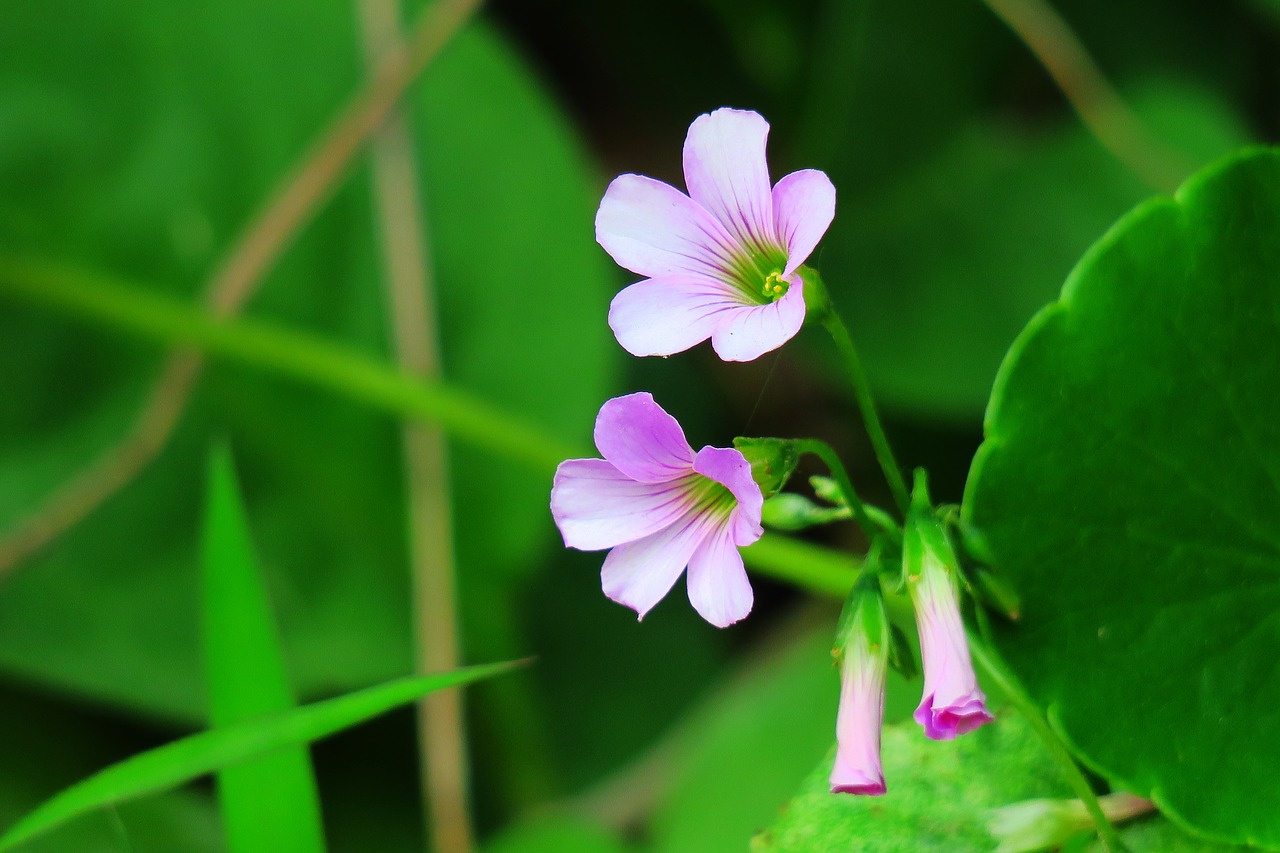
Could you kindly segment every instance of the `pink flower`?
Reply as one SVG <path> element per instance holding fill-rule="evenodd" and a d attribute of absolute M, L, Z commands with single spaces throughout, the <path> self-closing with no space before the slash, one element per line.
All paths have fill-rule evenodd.
<path fill-rule="evenodd" d="M 688 195 L 661 181 L 633 174 L 620 175 L 607 189 L 596 218 L 596 237 L 601 246 L 624 268 L 647 278 L 620 291 L 610 307 L 609 322 L 620 344 L 635 356 L 666 355 L 684 351 L 709 338 L 717 354 L 726 361 L 749 361 L 784 344 L 800 330 L 806 312 L 798 269 L 811 254 L 834 217 L 835 189 L 824 173 L 808 169 L 787 175 L 771 188 L 765 153 L 769 125 L 755 112 L 723 108 L 698 117 L 689 128 L 683 158 Z"/>
<path fill-rule="evenodd" d="M 888 621 L 877 593 L 873 601 L 864 596 L 842 654 L 841 691 L 837 722 L 837 753 L 829 781 L 831 793 L 846 793 L 881 796 L 886 791 L 881 762 L 881 737 L 888 649 Z M 876 608 L 879 613 L 873 613 L 865 608 Z"/>
<path fill-rule="evenodd" d="M 923 662 L 924 684 L 923 699 L 914 714 L 915 720 L 923 726 L 928 737 L 937 740 L 949 740 L 994 720 L 985 705 L 985 696 L 978 685 L 971 661 L 953 581 L 949 570 L 933 551 L 926 548 L 918 574 L 908 578 L 908 588 L 915 608 Z"/>
<path fill-rule="evenodd" d="M 706 447 L 694 454 L 676 420 L 656 404 L 649 393 L 637 393 L 610 400 L 600 410 L 595 427 L 595 444 L 605 459 L 573 459 L 559 464 L 551 495 L 551 511 L 567 546 L 584 550 L 611 549 L 602 568 L 602 588 L 608 597 L 637 611 L 641 618 L 662 599 L 688 566 L 688 595 L 696 610 L 709 622 L 722 628 L 745 617 L 752 607 L 753 595 L 738 548 L 755 542 L 764 533 L 761 525 L 762 493 L 743 454 L 734 449 Z"/>

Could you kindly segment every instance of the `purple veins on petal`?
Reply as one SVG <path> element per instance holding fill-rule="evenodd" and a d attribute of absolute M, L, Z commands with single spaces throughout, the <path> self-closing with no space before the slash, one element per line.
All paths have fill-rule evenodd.
<path fill-rule="evenodd" d="M 614 299 L 609 310 L 609 324 L 621 346 L 633 355 L 642 356 L 656 355 L 664 356 L 682 352 L 708 339 L 724 321 L 726 314 L 739 307 L 738 296 L 726 286 L 713 280 L 687 275 L 673 275 L 645 280 L 625 288 Z"/>
<path fill-rule="evenodd" d="M 801 170 L 786 176 L 774 187 L 772 195 L 775 214 L 776 236 L 787 252 L 788 262 L 783 274 L 788 276 L 807 260 L 833 220 L 835 211 L 835 188 L 825 173 L 815 170 Z"/>
<path fill-rule="evenodd" d="M 706 447 L 694 454 L 677 422 L 644 392 L 610 400 L 602 408 L 596 422 L 596 443 L 605 458 L 567 460 L 558 467 L 551 494 L 551 511 L 567 546 L 587 550 L 611 549 L 602 567 L 602 588 L 608 597 L 635 610 L 641 618 L 662 599 L 688 566 L 690 600 L 707 621 L 722 627 L 744 618 L 752 607 L 752 592 L 737 548 L 755 542 L 763 533 L 760 522 L 763 497 L 744 456 L 735 449 Z"/>
<path fill-rule="evenodd" d="M 689 473 L 694 455 L 678 422 L 657 404 L 649 393 L 636 393 L 608 400 L 599 411 L 594 430 L 594 438 L 597 448 L 607 460 L 626 476 L 641 482 L 666 482 Z"/>
<path fill-rule="evenodd" d="M 725 361 L 750 361 L 779 347 L 798 333 L 804 322 L 805 308 L 801 283 L 797 275 L 786 294 L 777 301 L 770 304 L 739 309 L 720 323 L 712 335 L 712 345 L 717 354 Z"/>
<path fill-rule="evenodd" d="M 719 220 L 741 244 L 758 243 L 772 236 L 773 207 L 766 153 L 769 125 L 757 112 L 723 108 L 698 117 L 689 128 L 683 151 L 683 169 L 690 197 Z"/>
<path fill-rule="evenodd" d="M 765 153 L 769 125 L 758 113 L 724 108 L 698 117 L 690 127 L 682 155 L 689 195 L 651 178 L 627 174 L 611 182 L 596 217 L 597 242 L 622 266 L 646 278 L 621 292 L 611 306 L 609 323 L 621 345 L 634 355 L 670 355 L 711 339 L 716 353 L 726 360 L 750 360 L 781 346 L 803 326 L 805 308 L 796 272 L 812 252 L 834 217 L 835 189 L 823 172 L 805 170 L 790 174 L 771 187 Z"/>

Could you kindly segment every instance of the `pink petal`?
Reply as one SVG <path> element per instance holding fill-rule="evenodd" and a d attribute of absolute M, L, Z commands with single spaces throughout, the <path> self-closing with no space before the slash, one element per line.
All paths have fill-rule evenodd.
<path fill-rule="evenodd" d="M 863 636 L 846 649 L 841 677 L 841 691 L 837 722 L 837 754 L 829 780 L 830 792 L 870 795 L 883 795 L 886 789 L 881 766 L 881 740 L 885 683 L 885 663 L 869 651 L 866 640 Z"/>
<path fill-rule="evenodd" d="M 626 288 L 615 297 L 610 307 L 609 324 L 622 347 L 635 356 L 669 355 L 686 350 L 709 338 L 716 327 L 725 320 L 726 313 L 742 305 L 740 294 L 731 286 L 712 279 L 687 275 L 678 275 L 644 280 Z"/>
<path fill-rule="evenodd" d="M 940 703 L 934 694 L 926 694 L 913 715 L 915 721 L 923 726 L 927 737 L 936 740 L 950 740 L 974 730 L 995 719 L 985 706 L 985 695 L 979 690 L 975 690 L 974 694 L 955 699 L 948 703 Z"/>
<path fill-rule="evenodd" d="M 727 267 L 735 242 L 711 214 L 678 190 L 660 181 L 644 176 L 625 174 L 616 178 L 609 186 L 598 210 L 595 223 L 597 241 L 621 266 L 643 276 L 652 277 L 686 274 L 714 277 Z"/>
<path fill-rule="evenodd" d="M 626 476 L 643 483 L 663 483 L 690 473 L 694 455 L 678 422 L 661 408 L 646 391 L 611 399 L 603 405 L 596 420 L 594 437 L 596 445 L 604 457 Z"/>
<path fill-rule="evenodd" d="M 770 246 L 776 243 L 772 194 L 765 153 L 769 125 L 757 112 L 724 108 L 699 116 L 690 126 L 683 151 L 685 179 L 691 198 L 715 216 L 737 240 L 740 245 Z"/>
<path fill-rule="evenodd" d="M 640 483 L 628 477 L 606 460 L 576 459 L 561 463 L 556 472 L 551 497 L 551 512 L 567 546 L 583 550 L 600 550 L 642 538 L 673 524 L 689 510 L 688 489 L 677 481 L 657 483 Z"/>
<path fill-rule="evenodd" d="M 672 526 L 639 540 L 615 547 L 606 557 L 602 570 L 602 588 L 607 597 L 636 611 L 641 619 L 665 596 L 688 564 L 692 556 L 712 529 L 704 516 L 692 511 Z"/>
<path fill-rule="evenodd" d="M 755 543 L 763 534 L 761 519 L 763 500 L 762 491 L 752 476 L 750 464 L 739 450 L 731 448 L 716 448 L 707 446 L 701 449 L 694 459 L 693 470 L 725 486 L 733 495 L 738 504 L 730 516 L 730 532 L 734 543 L 740 547 Z"/>
<path fill-rule="evenodd" d="M 806 261 L 830 225 L 835 213 L 835 188 L 825 173 L 815 170 L 802 170 L 788 175 L 781 179 L 773 189 L 772 196 L 777 238 L 786 249 L 787 261 L 783 274 L 787 277 Z"/>
<path fill-rule="evenodd" d="M 947 571 L 936 561 L 926 560 L 919 578 L 908 585 L 916 613 L 924 675 L 923 698 L 914 715 L 915 720 L 923 726 L 927 737 L 937 740 L 950 740 L 995 719 L 985 708 L 985 696 L 978 685 L 972 664 L 954 587 Z"/>
<path fill-rule="evenodd" d="M 744 618 L 749 614 L 753 604 L 753 593 L 747 577 L 742 559 L 733 541 L 732 531 L 726 526 L 707 537 L 693 554 L 688 565 L 688 596 L 695 609 L 711 624 L 723 628 Z"/>
<path fill-rule="evenodd" d="M 770 304 L 736 309 L 712 334 L 712 346 L 721 359 L 728 361 L 750 361 L 781 346 L 793 337 L 804 324 L 805 310 L 801 280 L 797 274 L 788 278 L 790 285 L 788 292 L 779 300 Z"/>

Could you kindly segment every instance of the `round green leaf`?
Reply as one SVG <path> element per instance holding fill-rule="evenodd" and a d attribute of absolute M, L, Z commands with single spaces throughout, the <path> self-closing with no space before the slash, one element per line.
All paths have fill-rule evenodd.
<path fill-rule="evenodd" d="M 1280 790 L 1273 784 L 1280 748 L 1268 735 L 1280 721 L 1280 682 L 1274 674 L 1280 640 L 1280 399 L 1280 153 L 1254 150 L 1199 173 L 1171 199 L 1156 199 L 1137 208 L 1089 251 L 1068 280 L 1059 301 L 1037 315 L 1008 353 L 993 391 L 985 435 L 967 486 L 964 513 L 986 539 L 992 562 L 1016 584 L 1024 602 L 1022 624 L 994 629 L 999 649 L 1085 761 L 1119 787 L 1153 798 L 1171 816 L 1212 838 L 1280 848 Z"/>

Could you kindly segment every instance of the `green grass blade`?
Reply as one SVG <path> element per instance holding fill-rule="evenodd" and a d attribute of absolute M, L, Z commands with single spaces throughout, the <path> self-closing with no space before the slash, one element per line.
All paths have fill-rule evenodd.
<path fill-rule="evenodd" d="M 289 683 L 267 590 L 255 555 L 230 451 L 225 445 L 214 450 L 210 458 L 202 552 L 204 626 L 203 631 L 210 727 L 217 730 L 267 713 L 289 711 L 297 702 Z M 323 853 L 325 846 L 319 799 L 307 745 L 297 745 L 217 772 L 220 807 L 229 851 L 291 850 L 300 853 Z"/>
<path fill-rule="evenodd" d="M 333 391 L 369 406 L 403 416 L 437 422 L 451 435 L 520 463 L 549 472 L 564 458 L 581 455 L 581 450 L 558 441 L 531 424 L 447 384 L 408 377 L 373 358 L 317 337 L 264 322 L 245 319 L 218 319 L 196 307 L 127 282 L 62 263 L 0 252 L 0 292 L 50 306 L 99 324 L 164 343 L 190 345 L 218 357 L 258 367 Z"/>
<path fill-rule="evenodd" d="M 451 673 L 404 678 L 285 712 L 276 713 L 191 736 L 122 761 L 70 787 L 39 806 L 0 837 L 0 851 L 7 850 L 70 819 L 103 806 L 171 788 L 201 776 L 258 757 L 270 751 L 315 741 L 414 701 L 436 690 L 472 683 L 514 670 L 521 662 L 505 662 L 461 669 Z"/>

